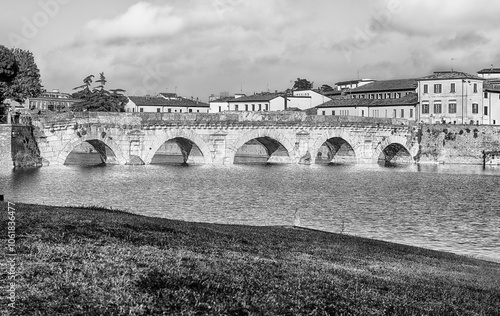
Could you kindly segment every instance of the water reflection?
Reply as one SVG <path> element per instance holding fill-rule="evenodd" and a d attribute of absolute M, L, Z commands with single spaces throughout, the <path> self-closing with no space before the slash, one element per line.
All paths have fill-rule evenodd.
<path fill-rule="evenodd" d="M 301 225 L 333 232 L 339 232 L 455 252 L 500 261 L 500 219 L 498 207 L 500 203 L 500 169 L 478 166 L 430 165 L 399 165 L 389 168 L 376 165 L 302 165 L 267 164 L 222 166 L 200 165 L 93 166 L 89 167 L 73 166 L 48 167 L 0 173 L 1 189 L 6 198 L 15 201 L 56 205 L 99 205 L 122 209 L 146 215 L 185 220 L 221 223 L 263 225 L 293 225 L 298 211 Z"/>

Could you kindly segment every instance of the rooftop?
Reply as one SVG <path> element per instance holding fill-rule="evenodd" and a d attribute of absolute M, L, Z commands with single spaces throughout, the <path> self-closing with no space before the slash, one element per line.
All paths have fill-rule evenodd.
<path fill-rule="evenodd" d="M 492 68 L 486 68 L 479 71 L 477 73 L 481 74 L 496 73 L 500 73 L 500 68 L 496 68 L 490 67 Z"/>
<path fill-rule="evenodd" d="M 162 97 L 135 96 L 129 96 L 128 98 L 138 106 L 166 106 L 189 107 L 209 107 L 209 105 L 205 103 L 180 97 L 176 99 L 166 99 Z"/>
<path fill-rule="evenodd" d="M 415 90 L 418 84 L 416 79 L 396 79 L 392 80 L 385 80 L 375 81 L 349 91 L 352 93 L 377 92 L 382 91 L 409 90 Z"/>
<path fill-rule="evenodd" d="M 266 102 L 279 97 L 283 97 L 283 95 L 281 94 L 272 93 L 269 93 L 265 94 L 257 94 L 248 96 L 244 96 L 236 98 L 232 98 L 226 101 L 229 102 L 240 102 L 253 101 L 257 102 L 259 101 Z"/>
<path fill-rule="evenodd" d="M 435 72 L 431 75 L 420 78 L 419 80 L 437 80 L 456 79 L 469 79 L 484 80 L 484 79 L 478 76 L 470 74 L 464 72 L 454 71 L 439 71 Z"/>

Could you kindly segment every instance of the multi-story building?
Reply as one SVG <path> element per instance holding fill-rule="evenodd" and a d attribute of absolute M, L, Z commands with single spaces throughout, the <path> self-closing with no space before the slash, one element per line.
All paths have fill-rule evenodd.
<path fill-rule="evenodd" d="M 59 112 L 71 110 L 73 104 L 82 100 L 73 99 L 69 93 L 64 93 L 54 88 L 51 92 L 43 92 L 40 96 L 36 97 L 29 98 L 25 100 L 24 104 L 20 105 L 20 108 L 24 108 L 25 110 L 38 111 L 55 111 Z"/>
<path fill-rule="evenodd" d="M 428 76 L 418 79 L 418 94 L 420 103 L 419 108 L 419 121 L 427 123 L 432 123 L 475 124 L 488 124 L 488 115 L 485 115 L 485 111 L 482 107 L 483 103 L 483 86 L 484 78 L 462 72 L 454 71 L 440 71 Z"/>
<path fill-rule="evenodd" d="M 379 99 L 397 99 L 409 94 L 415 93 L 418 85 L 417 79 L 395 79 L 393 80 L 384 80 L 376 81 L 366 84 L 354 89 L 348 91 L 345 96 L 352 98 Z"/>
<path fill-rule="evenodd" d="M 388 80 L 374 81 L 362 85 L 356 88 L 348 90 L 342 97 L 338 97 L 316 107 L 318 115 L 341 115 L 386 118 L 402 118 L 412 120 L 418 120 L 417 113 L 418 98 L 416 91 L 418 84 L 417 79 L 398 79 L 394 80 Z"/>
<path fill-rule="evenodd" d="M 375 99 L 357 98 L 335 98 L 327 102 L 316 107 L 318 115 L 358 116 L 365 117 L 390 118 L 401 118 L 411 120 L 416 120 L 418 100 L 416 93 L 411 93 L 398 98 Z"/>
<path fill-rule="evenodd" d="M 201 102 L 197 99 L 189 99 L 178 96 L 175 94 L 167 93 L 161 93 L 156 96 L 128 96 L 129 101 L 125 107 L 126 112 L 147 112 L 170 113 L 208 113 L 210 107 L 208 104 Z"/>
<path fill-rule="evenodd" d="M 500 80 L 489 80 L 484 82 L 483 91 L 483 104 L 482 102 L 483 110 L 483 118 L 482 123 L 492 125 L 500 125 Z"/>

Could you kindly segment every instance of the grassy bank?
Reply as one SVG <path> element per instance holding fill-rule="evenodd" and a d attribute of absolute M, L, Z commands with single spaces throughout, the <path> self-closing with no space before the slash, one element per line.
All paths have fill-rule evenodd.
<path fill-rule="evenodd" d="M 500 264 L 477 260 L 451 254 L 355 237 L 284 227 L 254 227 L 191 223 L 139 216 L 121 212 L 97 209 L 52 207 L 16 204 L 15 208 L 16 220 L 17 298 L 15 315 L 305 315 L 500 315 Z M 1 203 L 2 232 L 7 232 L 7 203 Z M 6 234 L 0 236 L 3 246 L 7 243 Z"/>

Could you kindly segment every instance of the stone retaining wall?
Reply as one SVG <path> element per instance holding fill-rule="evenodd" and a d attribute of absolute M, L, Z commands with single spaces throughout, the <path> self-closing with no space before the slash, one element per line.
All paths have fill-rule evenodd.
<path fill-rule="evenodd" d="M 419 137 L 420 150 L 416 158 L 417 162 L 428 162 L 458 164 L 483 164 L 483 150 L 487 151 L 500 150 L 500 127 L 491 125 L 447 125 L 435 124 L 433 125 L 421 125 Z"/>
<path fill-rule="evenodd" d="M 19 125 L 2 124 L 0 127 L 0 161 L 2 169 L 10 169 L 13 167 L 37 167 L 42 166 L 42 162 L 36 141 L 33 135 L 33 127 L 29 126 Z"/>

